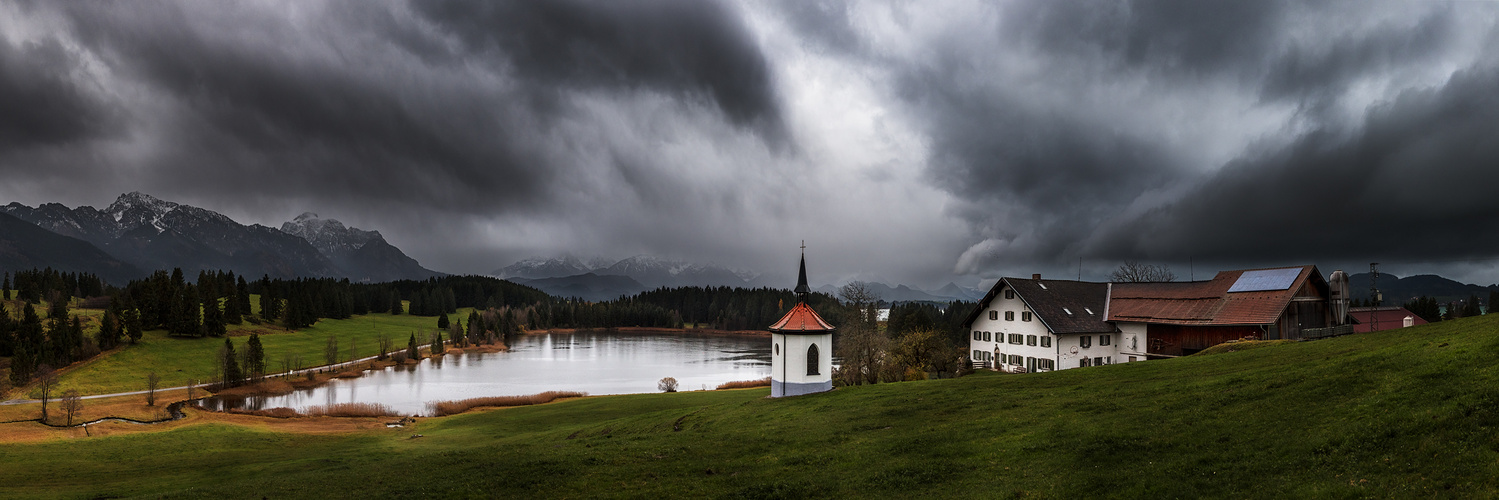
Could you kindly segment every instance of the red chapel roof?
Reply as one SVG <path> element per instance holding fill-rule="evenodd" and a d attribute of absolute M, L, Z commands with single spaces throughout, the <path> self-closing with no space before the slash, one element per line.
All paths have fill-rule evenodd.
<path fill-rule="evenodd" d="M 780 333 L 818 333 L 831 331 L 836 329 L 824 320 L 809 306 L 804 302 L 799 302 L 781 319 L 769 327 L 770 331 Z"/>

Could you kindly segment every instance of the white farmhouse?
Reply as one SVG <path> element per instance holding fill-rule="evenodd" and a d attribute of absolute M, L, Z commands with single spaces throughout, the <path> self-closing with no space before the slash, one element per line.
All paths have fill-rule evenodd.
<path fill-rule="evenodd" d="M 1038 274 L 1030 278 L 1003 278 L 996 283 L 964 322 L 970 332 L 970 354 L 975 365 L 1013 372 L 1036 372 L 1144 360 L 1146 341 L 1143 330 L 1123 332 L 1106 319 L 1110 284 L 1057 280 L 1042 280 Z"/>

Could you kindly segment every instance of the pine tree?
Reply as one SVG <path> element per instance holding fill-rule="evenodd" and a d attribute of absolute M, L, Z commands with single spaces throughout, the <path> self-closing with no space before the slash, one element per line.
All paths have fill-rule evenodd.
<path fill-rule="evenodd" d="M 257 334 L 252 334 L 246 345 L 248 364 L 245 368 L 249 373 L 250 377 L 255 380 L 263 378 L 266 373 L 264 348 Z"/>
<path fill-rule="evenodd" d="M 0 290 L 3 290 L 3 300 L 12 300 L 11 284 L 10 275 L 9 271 L 4 273 L 3 287 L 0 287 Z"/>
<path fill-rule="evenodd" d="M 238 305 L 238 309 L 241 315 L 250 315 L 252 312 L 248 285 L 243 276 L 239 276 L 237 281 L 236 290 L 236 300 Z"/>
<path fill-rule="evenodd" d="M 450 321 L 447 314 L 440 314 L 438 318 L 437 325 L 439 329 L 448 329 Z"/>
<path fill-rule="evenodd" d="M 106 311 L 101 318 L 99 330 L 96 334 L 96 343 L 102 351 L 112 349 L 118 345 L 119 335 L 120 334 L 116 319 L 116 308 L 112 305 Z"/>
<path fill-rule="evenodd" d="M 240 303 L 236 295 L 231 293 L 225 300 L 223 304 L 223 323 L 238 325 L 243 323 L 242 316 L 242 312 L 240 308 Z"/>
<path fill-rule="evenodd" d="M 200 312 L 200 302 L 198 298 L 198 291 L 193 286 L 186 286 L 180 300 L 178 322 L 174 334 L 188 336 L 203 336 Z"/>
<path fill-rule="evenodd" d="M 231 339 L 226 337 L 224 346 L 219 353 L 220 370 L 223 377 L 222 382 L 224 387 L 238 386 L 243 378 L 236 353 Z"/>
<path fill-rule="evenodd" d="M 409 359 L 416 360 L 420 360 L 420 356 L 415 334 L 413 331 L 408 344 L 407 355 Z"/>
<path fill-rule="evenodd" d="M 390 314 L 394 315 L 398 315 L 402 314 L 403 305 L 400 297 L 399 292 L 394 291 L 391 293 L 390 304 Z"/>
<path fill-rule="evenodd" d="M 131 344 L 135 344 L 143 337 L 143 327 L 138 310 L 133 308 L 126 308 L 123 315 L 124 330 L 125 336 L 129 338 Z"/>
<path fill-rule="evenodd" d="M 441 330 L 433 332 L 431 345 L 429 350 L 432 355 L 436 355 L 443 354 L 445 351 L 443 344 L 443 334 Z"/>

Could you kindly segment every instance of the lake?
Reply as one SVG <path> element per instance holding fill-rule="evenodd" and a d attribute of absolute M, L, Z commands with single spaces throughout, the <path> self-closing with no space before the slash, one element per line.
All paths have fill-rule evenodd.
<path fill-rule="evenodd" d="M 506 353 L 450 353 L 442 357 L 424 359 L 418 364 L 371 371 L 357 379 L 336 379 L 322 386 L 279 396 L 205 400 L 204 407 L 217 408 L 224 406 L 256 410 L 283 407 L 304 411 L 309 407 L 350 402 L 386 404 L 401 414 L 426 414 L 427 402 L 490 396 L 525 395 L 552 390 L 585 392 L 596 395 L 658 392 L 657 382 L 664 377 L 675 377 L 681 391 L 711 389 L 725 382 L 765 378 L 770 375 L 770 341 L 767 337 L 623 333 L 598 331 L 520 336 Z"/>

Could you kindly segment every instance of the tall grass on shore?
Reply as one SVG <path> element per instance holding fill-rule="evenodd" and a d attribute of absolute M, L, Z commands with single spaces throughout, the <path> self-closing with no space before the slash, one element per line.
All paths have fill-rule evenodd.
<path fill-rule="evenodd" d="M 716 390 L 739 389 L 744 388 L 765 387 L 771 385 L 771 377 L 766 377 L 761 379 L 728 382 L 717 386 Z"/>
<path fill-rule="evenodd" d="M 311 406 L 303 413 L 308 416 L 353 417 L 368 417 L 395 416 L 400 415 L 388 405 L 376 403 L 339 403 L 323 406 Z"/>
<path fill-rule="evenodd" d="M 477 407 L 505 407 L 533 405 L 546 403 L 563 398 L 584 397 L 588 393 L 572 391 L 548 391 L 532 395 L 484 397 L 453 401 L 440 401 L 428 403 L 427 407 L 431 416 L 442 416 L 458 414 Z"/>

